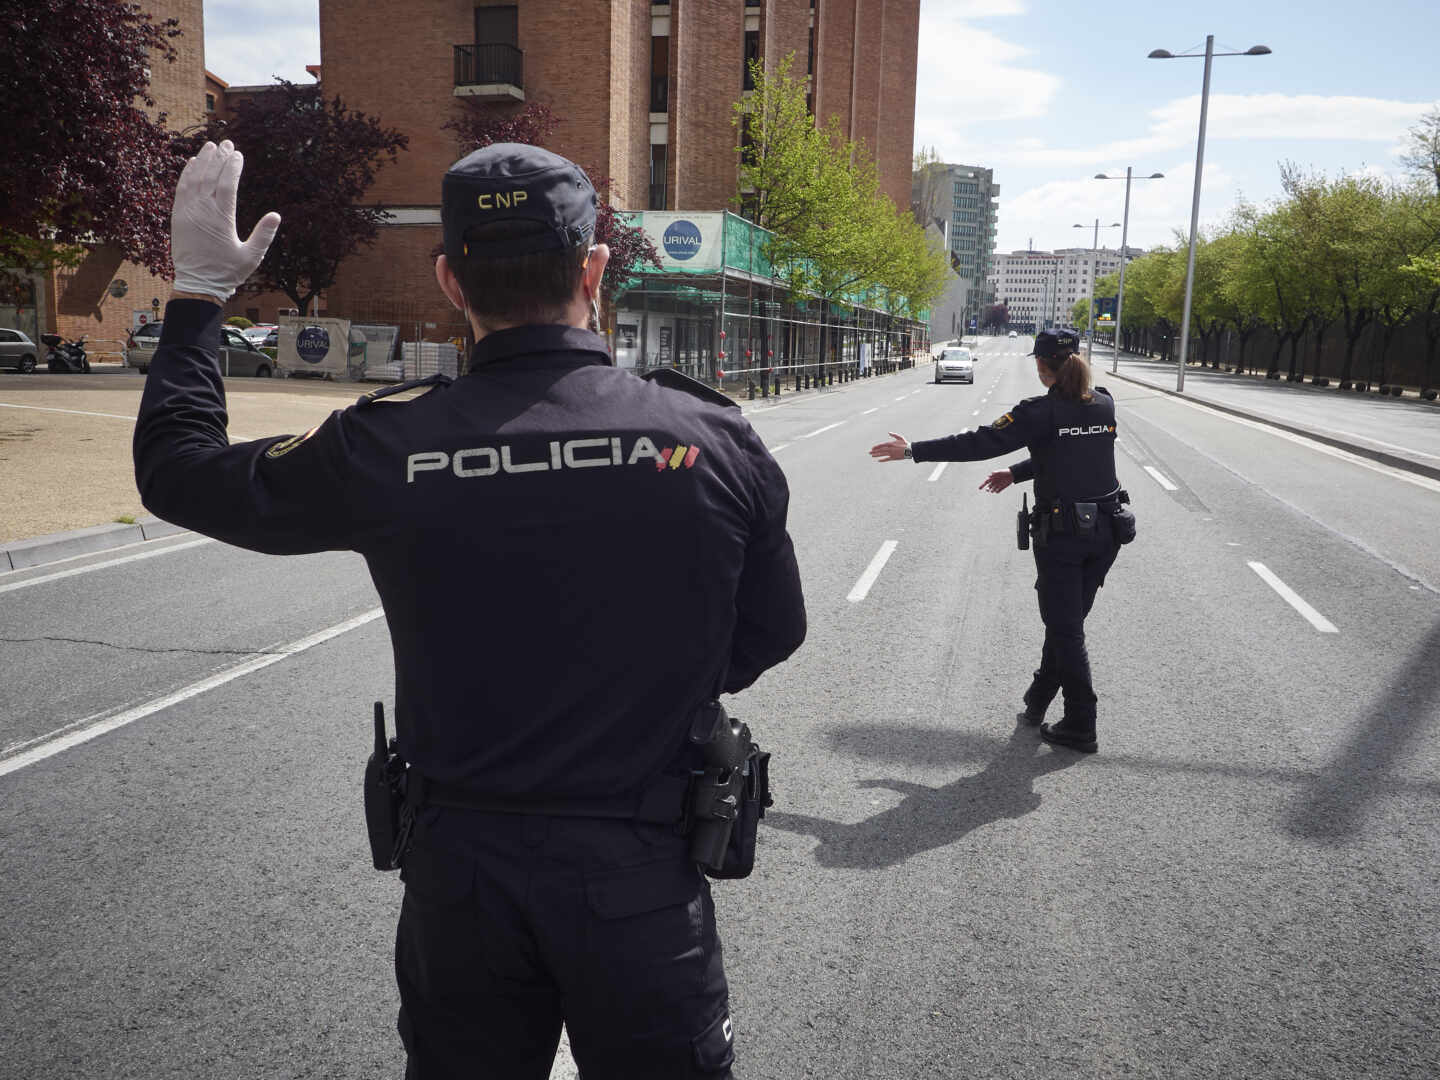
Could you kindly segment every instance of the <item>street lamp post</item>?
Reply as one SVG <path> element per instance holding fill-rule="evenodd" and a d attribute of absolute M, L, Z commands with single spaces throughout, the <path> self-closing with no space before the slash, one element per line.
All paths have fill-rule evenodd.
<path fill-rule="evenodd" d="M 1118 372 L 1118 357 L 1120 349 L 1119 337 L 1121 330 L 1128 237 L 1128 215 L 1132 174 L 1132 167 L 1127 167 L 1125 181 L 1125 192 L 1124 213 L 1122 219 L 1122 240 L 1120 254 L 1121 263 L 1117 296 L 1115 338 L 1112 355 L 1112 373 Z M 1163 173 L 1155 172 L 1149 176 L 1138 178 L 1144 180 L 1163 179 Z M 1095 175 L 1094 179 L 1105 180 L 1120 179 L 1101 173 Z"/>
<path fill-rule="evenodd" d="M 1094 294 L 1098 268 L 1098 232 L 1101 227 L 1098 217 L 1094 223 L 1094 240 L 1092 244 L 1092 257 L 1089 278 L 1089 292 L 1087 312 L 1087 329 L 1089 334 L 1086 345 L 1086 364 L 1090 363 L 1093 345 L 1094 327 Z M 1112 223 L 1104 228 L 1122 227 L 1122 223 Z M 1081 224 L 1075 224 L 1073 228 L 1086 228 Z M 1123 251 L 1122 253 L 1122 268 L 1123 266 Z"/>
<path fill-rule="evenodd" d="M 1214 53 L 1214 35 L 1206 35 L 1201 104 L 1187 261 L 1187 267 L 1181 333 L 1181 341 L 1177 369 L 1177 392 L 1183 391 L 1187 354 L 1199 205 L 1203 167 L 1203 160 L 1212 60 L 1214 56 L 1265 55 L 1272 53 L 1266 45 L 1256 45 L 1243 52 Z M 1148 54 L 1149 59 L 1195 58 L 1199 53 L 1173 54 L 1163 49 L 1155 49 Z"/>

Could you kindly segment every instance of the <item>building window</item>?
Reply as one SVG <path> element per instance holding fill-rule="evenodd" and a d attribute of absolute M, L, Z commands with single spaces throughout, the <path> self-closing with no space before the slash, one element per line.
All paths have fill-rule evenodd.
<path fill-rule="evenodd" d="M 760 35 L 758 30 L 747 30 L 744 34 L 744 57 L 743 90 L 754 90 L 754 82 L 751 69 L 751 62 L 760 60 Z"/>
<path fill-rule="evenodd" d="M 668 88 L 669 42 L 668 36 L 656 36 L 652 38 L 651 61 L 651 93 L 650 112 L 668 112 Z"/>
<path fill-rule="evenodd" d="M 667 144 L 652 144 L 650 150 L 650 181 L 648 210 L 666 210 L 666 188 Z"/>
<path fill-rule="evenodd" d="M 211 113 L 215 111 L 216 103 L 215 95 L 207 92 L 205 95 L 205 110 L 207 113 Z"/>

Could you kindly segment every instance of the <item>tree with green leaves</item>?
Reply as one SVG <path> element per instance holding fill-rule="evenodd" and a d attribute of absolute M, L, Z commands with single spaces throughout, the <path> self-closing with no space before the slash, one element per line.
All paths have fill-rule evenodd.
<path fill-rule="evenodd" d="M 859 296 L 868 296 L 895 313 L 917 318 L 943 292 L 949 271 L 948 255 L 930 248 L 922 228 L 881 193 L 877 169 L 865 145 L 846 139 L 836 119 L 819 129 L 806 106 L 806 83 L 791 76 L 793 53 L 768 72 L 758 60 L 750 65 L 755 90 L 734 104 L 733 124 L 740 135 L 737 203 L 746 209 L 756 224 L 772 232 L 764 253 L 795 296 L 814 295 L 821 303 L 821 353 L 829 352 L 828 325 L 831 314 L 847 310 Z"/>

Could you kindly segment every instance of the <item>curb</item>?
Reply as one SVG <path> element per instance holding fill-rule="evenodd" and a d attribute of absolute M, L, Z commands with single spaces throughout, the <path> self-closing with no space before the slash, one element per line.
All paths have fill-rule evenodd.
<path fill-rule="evenodd" d="M 1138 386 L 1184 400 L 1189 400 L 1212 409 L 1282 430 L 1373 460 L 1391 467 L 1440 480 L 1440 467 L 1431 466 L 1361 444 L 1345 440 L 1301 425 L 1282 422 L 1270 416 L 1214 402 L 1210 399 L 1161 387 L 1145 380 L 1116 371 L 1105 373 Z"/>
<path fill-rule="evenodd" d="M 0 573 L 30 568 L 133 544 L 189 532 L 185 529 L 149 516 L 132 524 L 108 524 L 0 544 Z"/>

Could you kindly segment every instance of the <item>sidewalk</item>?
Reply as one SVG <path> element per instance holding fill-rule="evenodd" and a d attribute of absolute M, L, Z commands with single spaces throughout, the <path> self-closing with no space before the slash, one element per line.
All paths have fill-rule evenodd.
<path fill-rule="evenodd" d="M 143 542 L 184 532 L 146 514 L 134 485 L 130 440 L 144 382 L 139 373 L 113 365 L 95 365 L 90 375 L 0 376 L 0 574 Z M 324 420 L 332 411 L 347 407 L 371 387 L 365 384 L 290 380 L 227 379 L 226 385 L 231 441 L 306 431 Z M 872 383 L 880 375 L 796 392 L 792 377 L 781 393 L 749 401 L 743 385 L 726 389 L 746 413 L 821 393 L 833 393 Z M 917 353 L 917 365 L 929 360 Z"/>
<path fill-rule="evenodd" d="M 1094 381 L 1103 384 L 1107 377 L 1120 379 L 1312 439 L 1401 469 L 1440 479 L 1440 406 L 1413 398 L 1395 398 L 1361 394 L 1192 367 L 1186 369 L 1183 392 L 1176 393 L 1177 371 L 1175 361 L 1162 362 L 1131 354 L 1121 354 L 1117 373 L 1111 375 L 1112 352 L 1098 349 L 1093 354 Z"/>

